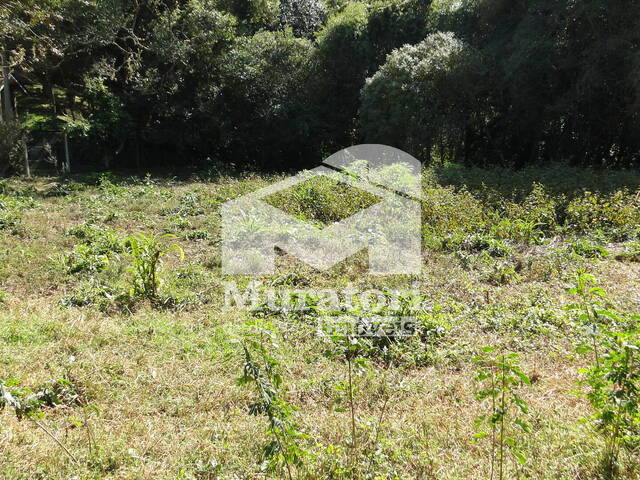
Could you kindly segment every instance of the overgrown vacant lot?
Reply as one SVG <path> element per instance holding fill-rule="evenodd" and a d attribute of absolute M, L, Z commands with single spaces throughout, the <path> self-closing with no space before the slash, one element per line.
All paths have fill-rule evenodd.
<path fill-rule="evenodd" d="M 220 204 L 282 177 L 214 171 L 187 181 L 153 177 L 127 178 L 106 174 L 63 181 L 49 178 L 4 181 L 0 203 L 0 289 L 0 377 L 5 407 L 0 416 L 0 474 L 5 480 L 66 479 L 468 479 L 507 478 L 553 479 L 640 478 L 637 403 L 638 359 L 629 353 L 626 372 L 614 359 L 616 333 L 635 331 L 640 311 L 640 176 L 626 172 L 594 172 L 560 165 L 521 171 L 466 169 L 449 164 L 425 170 L 423 212 L 424 269 L 421 277 L 377 277 L 367 275 L 366 255 L 357 255 L 323 274 L 281 254 L 278 275 L 261 279 L 265 284 L 293 288 L 403 289 L 417 285 L 422 295 L 415 336 L 396 340 L 324 338 L 316 333 L 320 311 L 310 298 L 308 312 L 243 312 L 226 307 L 220 267 Z M 306 220 L 328 223 L 352 212 L 354 199 L 334 185 L 310 184 L 272 199 Z M 492 424 L 491 379 L 499 408 L 504 392 L 506 415 Z M 156 252 L 162 252 L 155 281 L 144 272 Z M 617 403 L 610 399 L 610 391 L 622 392 Z M 234 278 L 243 287 L 254 279 Z"/>

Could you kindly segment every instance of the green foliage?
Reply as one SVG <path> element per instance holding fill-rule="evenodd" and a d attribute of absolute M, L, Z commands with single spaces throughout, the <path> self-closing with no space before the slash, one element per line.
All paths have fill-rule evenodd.
<path fill-rule="evenodd" d="M 108 228 L 104 229 L 91 224 L 87 224 L 71 229 L 67 234 L 81 240 L 81 242 L 74 247 L 73 251 L 66 255 L 64 260 L 68 273 L 75 273 L 84 272 L 95 273 L 100 271 L 108 266 L 110 258 L 118 254 L 123 252 L 123 246 L 118 233 Z"/>
<path fill-rule="evenodd" d="M 19 229 L 18 228 L 22 218 L 21 211 L 34 203 L 27 200 L 12 196 L 0 195 L 0 230 L 7 230 L 13 233 L 17 233 Z"/>
<path fill-rule="evenodd" d="M 178 199 L 178 205 L 174 208 L 163 211 L 166 214 L 176 214 L 181 218 L 185 217 L 202 215 L 204 212 L 202 205 L 203 198 L 201 192 L 187 192 Z"/>
<path fill-rule="evenodd" d="M 63 307 L 86 307 L 90 305 L 95 305 L 99 311 L 115 314 L 124 313 L 131 313 L 134 309 L 136 299 L 120 285 L 114 284 L 91 277 L 86 282 L 82 282 L 75 290 L 72 294 L 63 296 L 58 303 Z"/>
<path fill-rule="evenodd" d="M 4 193 L 0 193 L 0 231 L 5 231 L 15 235 L 25 233 L 22 225 L 23 213 L 28 210 L 38 206 L 38 202 L 33 199 L 32 192 L 28 190 L 22 191 L 14 191 L 10 189 L 5 189 L 0 186 L 0 190 L 4 190 Z"/>
<path fill-rule="evenodd" d="M 300 444 L 308 436 L 301 432 L 298 425 L 292 417 L 296 410 L 295 406 L 287 402 L 284 396 L 285 392 L 280 365 L 274 354 L 278 349 L 277 339 L 278 331 L 272 324 L 261 320 L 247 321 L 243 342 L 244 361 L 243 374 L 239 381 L 240 385 L 253 386 L 258 394 L 258 400 L 249 406 L 249 413 L 253 415 L 265 415 L 268 420 L 267 434 L 272 438 L 262 451 L 269 470 L 284 470 L 289 480 L 293 480 L 293 468 L 302 466 L 308 453 Z"/>
<path fill-rule="evenodd" d="M 315 33 L 325 21 L 327 16 L 323 2 L 320 0 L 280 0 L 280 9 L 279 22 L 281 27 L 285 28 L 290 27 L 296 36 L 303 37 L 312 38 Z"/>
<path fill-rule="evenodd" d="M 313 139 L 306 145 L 302 145 L 296 140 L 303 137 L 308 138 L 315 121 L 308 111 L 305 87 L 309 77 L 309 56 L 313 46 L 309 40 L 295 37 L 290 30 L 282 32 L 260 32 L 250 37 L 240 37 L 223 57 L 220 69 L 224 84 L 220 97 L 221 103 L 210 106 L 219 109 L 222 115 L 220 127 L 221 139 L 225 149 L 235 152 L 237 160 L 271 168 L 284 166 L 283 161 L 293 155 L 303 159 L 313 146 Z"/>
<path fill-rule="evenodd" d="M 640 223 L 640 199 L 636 193 L 632 193 L 625 189 L 621 189 L 609 195 L 598 195 L 592 192 L 586 191 L 571 201 L 566 208 L 566 224 L 575 231 L 583 234 L 597 231 L 601 231 L 615 240 L 624 240 L 638 236 L 638 227 Z"/>
<path fill-rule="evenodd" d="M 101 253 L 90 245 L 80 244 L 74 247 L 73 251 L 66 255 L 64 259 L 64 263 L 66 266 L 67 272 L 72 274 L 82 272 L 94 273 L 103 270 L 109 263 L 109 254 Z"/>
<path fill-rule="evenodd" d="M 23 158 L 24 153 L 22 141 L 26 133 L 24 127 L 17 121 L 11 122 L 0 122 L 0 177 L 10 172 L 18 170 L 18 165 L 20 165 Z"/>
<path fill-rule="evenodd" d="M 468 251 L 474 253 L 485 251 L 492 257 L 506 257 L 510 255 L 513 250 L 503 242 L 490 237 L 476 234 L 467 237 L 463 240 L 460 246 L 460 250 Z"/>
<path fill-rule="evenodd" d="M 316 119 L 321 149 L 319 153 L 324 155 L 329 154 L 354 143 L 355 120 L 358 107 L 358 94 L 364 83 L 374 51 L 368 39 L 367 26 L 367 10 L 364 3 L 350 1 L 341 12 L 329 18 L 325 27 L 318 32 L 317 37 L 318 46 L 311 56 L 313 68 L 311 72 L 313 76 L 309 84 L 309 93 Z"/>
<path fill-rule="evenodd" d="M 78 465 L 78 460 L 67 448 L 41 421 L 44 417 L 44 409 L 62 406 L 74 406 L 81 405 L 85 400 L 81 397 L 81 393 L 75 384 L 67 379 L 64 378 L 47 382 L 34 391 L 17 388 L 19 383 L 13 380 L 5 381 L 0 379 L 0 411 L 7 407 L 12 409 L 18 420 L 28 419 L 55 441 L 74 462 Z"/>
<path fill-rule="evenodd" d="M 266 202 L 302 219 L 310 221 L 316 221 L 322 224 L 330 224 L 346 218 L 379 202 L 379 198 L 367 192 L 326 177 L 316 177 L 301 183 L 291 188 L 272 195 L 266 198 Z"/>
<path fill-rule="evenodd" d="M 588 239 L 584 238 L 571 243 L 569 247 L 572 252 L 580 256 L 587 258 L 603 258 L 609 256 L 609 252 L 602 246 Z"/>
<path fill-rule="evenodd" d="M 360 112 L 360 123 L 364 139 L 392 145 L 427 158 L 435 154 L 448 158 L 464 158 L 465 152 L 458 147 L 471 125 L 471 110 L 477 102 L 478 89 L 482 84 L 478 79 L 483 73 L 483 68 L 479 61 L 479 53 L 450 32 L 438 32 L 430 35 L 416 45 L 406 45 L 390 54 L 385 64 L 368 80 L 362 92 L 362 104 Z"/>
<path fill-rule="evenodd" d="M 604 320 L 609 319 L 613 315 L 609 311 L 601 307 L 598 301 L 604 301 L 606 298 L 606 293 L 601 287 L 597 286 L 597 280 L 593 275 L 587 274 L 582 269 L 576 274 L 575 285 L 568 289 L 568 293 L 579 298 L 579 303 L 567 305 L 566 310 L 575 311 L 579 313 L 578 320 L 583 324 L 591 327 L 595 331 L 600 323 Z"/>
<path fill-rule="evenodd" d="M 619 253 L 615 256 L 616 260 L 622 261 L 635 262 L 640 262 L 640 241 L 634 241 L 625 247 L 624 251 Z"/>
<path fill-rule="evenodd" d="M 67 122 L 66 129 L 72 138 L 86 137 L 86 141 L 90 144 L 116 144 L 127 128 L 128 117 L 123 102 L 106 86 L 104 78 L 94 77 L 85 79 L 85 94 L 91 108 L 86 119 L 74 119 L 66 117 Z"/>
<path fill-rule="evenodd" d="M 19 420 L 30 417 L 37 418 L 42 416 L 42 410 L 45 408 L 52 408 L 63 405 L 71 406 L 76 405 L 80 402 L 80 394 L 74 384 L 66 379 L 59 379 L 46 382 L 34 391 L 17 388 L 18 384 L 13 381 L 4 381 L 0 380 L 0 410 L 6 407 L 12 408 L 16 416 Z"/>
<path fill-rule="evenodd" d="M 137 234 L 128 236 L 125 241 L 125 245 L 132 258 L 132 265 L 129 269 L 133 275 L 133 283 L 132 294 L 146 298 L 153 301 L 158 299 L 158 290 L 161 283 L 158 273 L 163 257 L 172 251 L 176 251 L 182 260 L 184 257 L 184 251 L 177 245 L 167 245 L 163 240 L 175 237 L 170 234 L 157 236 L 153 234 Z"/>
<path fill-rule="evenodd" d="M 406 45 L 415 45 L 424 39 L 430 33 L 430 20 L 431 0 L 378 0 L 372 2 L 368 14 L 368 21 L 367 28 L 369 40 L 375 53 L 374 61 L 371 72 L 377 70 L 384 62 L 386 56 L 396 49 Z"/>
<path fill-rule="evenodd" d="M 595 412 L 593 419 L 596 427 L 606 440 L 603 465 L 608 476 L 612 475 L 620 469 L 618 463 L 621 449 L 626 448 L 630 450 L 636 449 L 640 444 L 640 332 L 616 332 L 603 329 L 597 344 L 593 349 L 586 345 L 581 349 L 582 353 L 590 351 L 595 355 L 597 363 L 582 371 L 585 376 L 584 383 L 590 387 L 587 397 Z"/>
<path fill-rule="evenodd" d="M 41 2 L 8 0 L 0 11 L 4 42 L 19 78 L 29 78 L 37 98 L 24 99 L 30 126 L 37 130 L 64 128 L 71 136 L 75 163 L 93 162 L 98 151 L 106 164 L 113 158 L 124 166 L 174 162 L 177 154 L 191 164 L 216 160 L 263 167 L 299 167 L 362 139 L 401 147 L 425 160 L 455 160 L 471 165 L 497 164 L 521 167 L 537 163 L 564 160 L 583 165 L 635 167 L 638 159 L 640 123 L 636 114 L 640 96 L 637 80 L 640 69 L 635 50 L 640 12 L 636 1 L 621 0 L 605 8 L 601 0 L 568 3 L 531 0 L 512 5 L 505 1 L 401 0 L 215 0 L 155 1 L 143 6 L 131 2 L 54 0 Z M 293 39 L 311 41 L 295 48 Z M 625 228 L 615 235 L 629 235 Z"/>
<path fill-rule="evenodd" d="M 222 0 L 221 3 L 223 9 L 227 10 L 238 18 L 249 32 L 255 32 L 261 28 L 273 26 L 276 22 L 278 15 L 278 10 L 279 2 L 275 0 Z"/>
<path fill-rule="evenodd" d="M 544 185 L 538 182 L 533 182 L 530 192 L 521 202 L 502 202 L 502 211 L 508 218 L 501 221 L 494 229 L 494 233 L 501 238 L 511 239 L 517 242 L 528 243 L 539 243 L 543 237 L 553 232 L 558 225 L 557 213 L 560 203 L 565 199 L 561 196 L 552 196 Z"/>
<path fill-rule="evenodd" d="M 589 387 L 587 397 L 594 411 L 593 421 L 597 429 L 604 437 L 606 444 L 602 465 L 603 472 L 607 478 L 613 478 L 618 473 L 620 452 L 624 448 L 631 450 L 640 447 L 640 334 L 637 330 L 623 331 L 619 329 L 623 321 L 617 314 L 600 306 L 597 301 L 605 297 L 606 293 L 595 285 L 596 281 L 594 277 L 580 272 L 577 278 L 576 285 L 568 291 L 577 296 L 580 302 L 567 308 L 580 311 L 580 319 L 590 327 L 591 342 L 580 343 L 578 352 L 592 355 L 594 363 L 588 368 L 581 370 L 584 376 L 582 383 Z M 614 324 L 610 327 L 603 320 Z"/>
<path fill-rule="evenodd" d="M 485 347 L 480 356 L 474 358 L 474 362 L 478 364 L 478 373 L 476 380 L 481 383 L 482 388 L 477 395 L 478 400 L 485 402 L 489 405 L 489 413 L 480 416 L 476 419 L 475 426 L 477 431 L 475 439 L 489 439 L 491 443 L 491 453 L 490 457 L 491 467 L 490 479 L 497 478 L 501 480 L 505 478 L 507 462 L 506 453 L 510 453 L 523 466 L 527 460 L 518 439 L 519 435 L 530 433 L 530 427 L 526 420 L 529 413 L 528 405 L 518 392 L 519 388 L 532 382 L 522 370 L 518 363 L 519 356 L 514 353 L 502 353 L 491 347 Z"/>

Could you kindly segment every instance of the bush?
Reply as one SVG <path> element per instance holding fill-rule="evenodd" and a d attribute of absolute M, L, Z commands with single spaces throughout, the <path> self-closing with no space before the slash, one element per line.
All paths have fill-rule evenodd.
<path fill-rule="evenodd" d="M 469 114 L 476 103 L 477 89 L 484 71 L 478 53 L 451 32 L 431 34 L 418 45 L 407 45 L 392 52 L 378 72 L 369 79 L 361 93 L 360 125 L 365 141 L 393 145 L 415 155 L 428 159 L 433 152 L 442 155 L 446 153 L 464 154 L 455 150 L 457 145 L 461 144 L 471 118 Z M 434 147 L 438 147 L 440 151 L 434 151 Z"/>
<path fill-rule="evenodd" d="M 625 240 L 637 236 L 640 223 L 640 199 L 637 195 L 631 194 L 626 188 L 608 195 L 600 195 L 587 191 L 570 202 L 566 209 L 566 225 L 573 230 L 580 234 L 593 233 L 599 230 L 616 240 Z"/>
<path fill-rule="evenodd" d="M 23 153 L 21 140 L 23 139 L 25 133 L 23 128 L 20 123 L 15 122 L 0 122 L 0 176 L 4 176 L 11 171 L 16 169 L 20 162 Z"/>

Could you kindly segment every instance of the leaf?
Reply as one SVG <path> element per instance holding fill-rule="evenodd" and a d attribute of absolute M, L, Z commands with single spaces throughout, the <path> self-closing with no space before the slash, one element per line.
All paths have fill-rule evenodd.
<path fill-rule="evenodd" d="M 525 433 L 530 433 L 530 428 L 529 424 L 520 419 L 516 418 L 514 421 L 514 423 L 520 427 Z"/>
<path fill-rule="evenodd" d="M 615 321 L 620 321 L 619 317 L 613 313 L 607 310 L 595 310 L 596 315 L 605 316 Z"/>
<path fill-rule="evenodd" d="M 529 377 L 523 372 L 519 370 L 518 370 L 514 372 L 523 383 L 527 385 L 531 385 L 531 381 Z"/>
<path fill-rule="evenodd" d="M 526 464 L 527 460 L 523 453 L 519 451 L 515 450 L 512 450 L 513 455 L 515 456 L 521 465 L 522 465 Z"/>

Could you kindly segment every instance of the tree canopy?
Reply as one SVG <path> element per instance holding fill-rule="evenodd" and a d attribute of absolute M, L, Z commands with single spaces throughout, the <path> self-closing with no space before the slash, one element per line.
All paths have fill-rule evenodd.
<path fill-rule="evenodd" d="M 17 91 L 21 127 L 35 134 L 41 131 L 65 131 L 69 137 L 77 164 L 121 166 L 198 163 L 211 159 L 258 168 L 294 168 L 318 162 L 323 156 L 357 142 L 384 143 L 406 150 L 424 160 L 453 160 L 473 165 L 497 164 L 518 166 L 560 160 L 584 165 L 637 167 L 640 153 L 640 4 L 635 0 L 562 2 L 551 0 L 362 0 L 5 0 L 0 7 L 0 46 L 14 75 L 25 87 L 29 97 Z"/>

